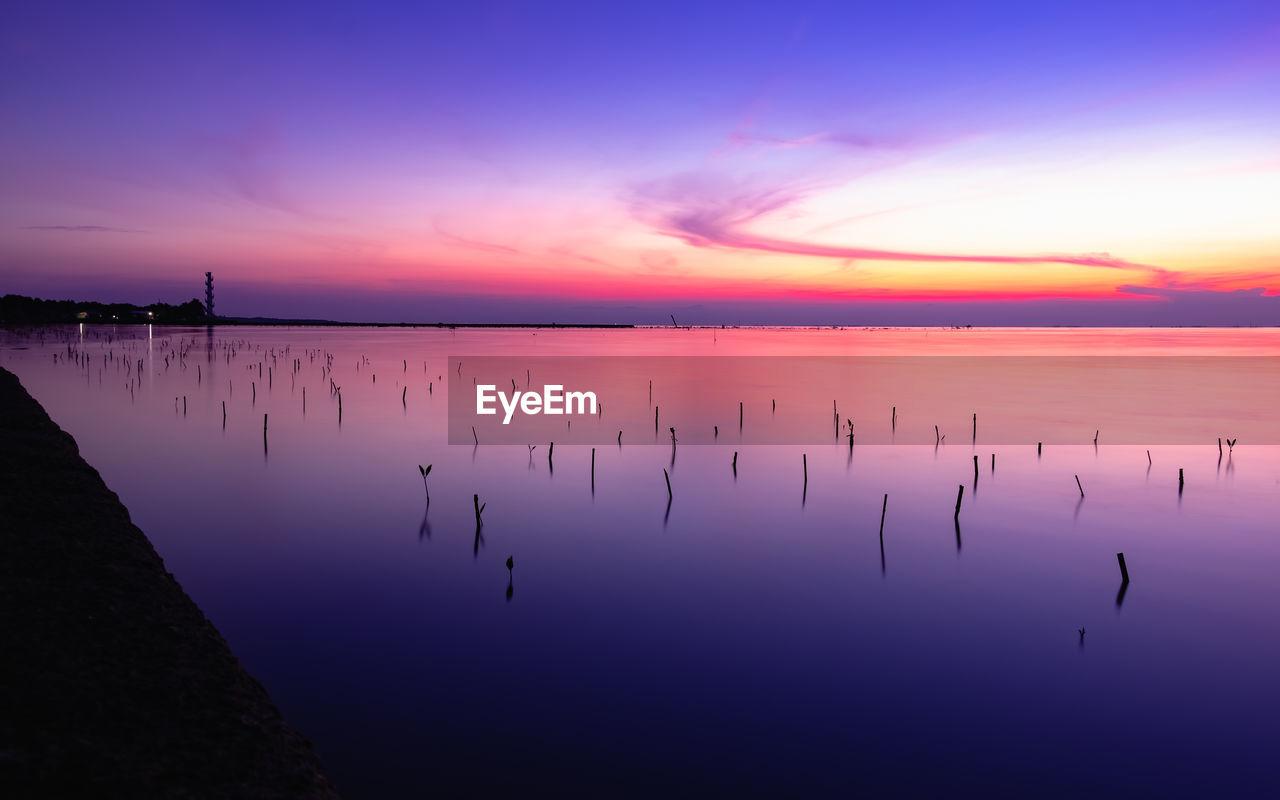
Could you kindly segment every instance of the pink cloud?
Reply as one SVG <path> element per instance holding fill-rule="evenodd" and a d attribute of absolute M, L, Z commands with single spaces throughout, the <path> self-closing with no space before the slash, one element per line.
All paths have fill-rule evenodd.
<path fill-rule="evenodd" d="M 683 178 L 671 183 L 650 185 L 639 192 L 632 201 L 632 212 L 663 234 L 677 238 L 695 247 L 787 254 L 846 260 L 1024 264 L 1056 263 L 1146 272 L 1165 282 L 1177 273 L 1157 266 L 1134 262 L 1102 253 L 1063 254 L 1057 253 L 1025 254 L 998 254 L 938 253 L 882 249 L 848 245 L 835 245 L 758 235 L 746 230 L 750 223 L 793 205 L 806 195 L 803 191 L 784 187 L 726 193 L 694 176 Z"/>

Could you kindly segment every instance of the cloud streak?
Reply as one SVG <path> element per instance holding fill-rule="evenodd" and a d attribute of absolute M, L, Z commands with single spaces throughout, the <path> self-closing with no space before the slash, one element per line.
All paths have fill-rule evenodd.
<path fill-rule="evenodd" d="M 434 231 L 440 240 L 460 246 L 485 252 L 513 255 L 522 255 L 521 251 L 505 245 L 470 239 L 455 235 L 446 231 L 437 223 L 433 223 Z"/>
<path fill-rule="evenodd" d="M 95 225 L 34 225 L 21 228 L 23 230 L 55 231 L 85 233 L 135 233 L 142 232 L 137 230 Z"/>
<path fill-rule="evenodd" d="M 632 213 L 661 233 L 681 240 L 694 247 L 785 254 L 844 260 L 1021 264 L 1054 263 L 1124 270 L 1147 273 L 1165 283 L 1177 274 L 1158 266 L 1134 262 L 1104 253 L 979 254 L 927 252 L 884 249 L 852 245 L 836 245 L 759 235 L 747 230 L 750 223 L 794 205 L 805 196 L 803 191 L 781 188 L 723 194 L 709 193 L 686 178 L 673 184 L 645 187 L 631 199 Z"/>

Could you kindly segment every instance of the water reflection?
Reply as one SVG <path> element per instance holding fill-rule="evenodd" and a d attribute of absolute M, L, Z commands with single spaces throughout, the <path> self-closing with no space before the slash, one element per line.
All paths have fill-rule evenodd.
<path fill-rule="evenodd" d="M 532 446 L 445 445 L 446 392 L 432 393 L 450 353 L 709 353 L 696 331 L 531 332 L 368 329 L 154 329 L 153 354 L 203 346 L 203 373 L 147 360 L 145 339 L 88 328 L 0 349 L 0 363 L 16 372 L 126 504 L 171 570 L 293 722 L 312 740 L 349 796 L 400 796 L 420 790 L 422 768 L 446 795 L 546 790 L 566 794 L 659 794 L 677 784 L 720 794 L 830 794 L 831 763 L 845 764 L 868 794 L 1035 794 L 1048 784 L 1082 795 L 1101 785 L 1157 795 L 1262 795 L 1271 780 L 1280 722 L 1256 709 L 1274 698 L 1280 643 L 1260 636 L 1278 605 L 1280 449 L 1245 445 L 1237 463 L 1225 438 L 1220 480 L 1206 481 L 1217 438 L 1186 447 L 1078 444 L 1001 450 L 1000 480 L 958 489 L 974 469 L 974 450 L 954 443 L 973 406 L 931 445 L 908 391 L 892 386 L 882 410 L 859 420 L 856 448 L 845 437 L 806 447 L 741 445 L 732 435 L 735 396 L 704 429 L 727 425 L 725 443 L 700 445 L 666 386 L 656 386 L 663 426 L 680 432 L 679 477 L 668 445 L 589 448 L 563 443 L 556 480 L 535 478 Z M 720 353 L 868 352 L 1071 350 L 1280 350 L 1276 332 L 974 332 L 762 331 L 720 330 Z M 245 380 L 274 354 L 282 365 L 297 357 L 296 392 L 236 392 L 215 366 Z M 804 405 L 803 387 L 754 404 L 753 427 L 783 424 Z M 515 607 L 512 570 L 501 603 L 492 589 L 506 553 L 522 552 L 522 604 Z M 1116 551 L 1133 560 L 1144 589 L 1121 615 L 1129 583 L 1116 586 Z M 897 429 L 900 441 L 924 433 L 921 446 L 868 444 L 866 428 Z M 673 515 L 673 490 L 657 520 L 662 469 L 682 493 L 682 514 Z M 984 435 L 1018 406 L 1007 399 L 982 409 Z M 938 534 L 959 493 L 971 495 L 954 517 L 955 551 Z M 271 461 L 257 458 L 259 413 L 269 413 Z M 1098 728 L 1097 707 L 1125 707 L 1120 728 Z M 1088 623 L 1089 650 L 1080 658 L 1063 638 Z M 879 579 L 865 538 L 879 511 Z M 412 470 L 430 459 L 430 506 Z M 1084 496 L 1073 475 L 1089 482 L 1090 519 L 1079 524 Z M 895 547 L 895 581 L 887 581 L 886 527 Z M 802 466 L 802 508 L 794 504 L 795 467 Z M 649 442 L 647 414 L 628 440 Z M 1172 492 L 1178 463 L 1192 491 Z M 402 383 L 372 381 L 374 370 L 405 376 Z M 642 400 L 649 376 L 637 375 L 633 395 Z M 1168 752 L 1195 752 L 1170 770 Z M 85 381 L 85 357 L 104 380 Z M 406 374 L 412 359 L 424 361 L 422 375 Z M 186 395 L 187 416 L 168 410 Z"/>

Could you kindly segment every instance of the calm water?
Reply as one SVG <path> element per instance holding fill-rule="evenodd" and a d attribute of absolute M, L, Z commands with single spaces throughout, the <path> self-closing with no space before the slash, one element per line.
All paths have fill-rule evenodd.
<path fill-rule="evenodd" d="M 1028 794 L 1251 795 L 1274 791 L 1280 727 L 1280 580 L 1280 447 L 1242 442 L 1220 460 L 1217 445 L 1145 445 L 1052 446 L 972 444 L 963 423 L 944 445 L 679 446 L 597 446 L 593 494 L 588 446 L 527 447 L 446 445 L 447 357 L 489 355 L 1277 355 L 1280 331 L 1041 330 L 1003 331 L 214 329 L 66 328 L 0 339 L 0 356 L 115 490 L 182 584 L 288 716 L 313 742 L 347 797 L 549 791 L 589 794 Z M 1124 551 L 1132 581 L 1119 605 L 1117 551 Z M 992 398 L 982 415 L 1018 410 L 1017 397 Z M 472 495 L 487 504 L 481 541 L 476 539 Z M 899 402 L 899 425 L 919 426 L 909 397 Z M 779 415 L 807 397 L 803 385 L 779 400 Z M 952 516 L 959 483 L 966 486 L 958 530 Z M 418 465 L 432 464 L 428 509 Z M 889 494 L 882 549 L 878 533 L 883 494 Z M 661 469 L 670 470 L 674 498 L 669 508 Z M 342 421 L 328 383 L 342 385 Z M 1241 415 L 1261 414 L 1242 397 Z"/>

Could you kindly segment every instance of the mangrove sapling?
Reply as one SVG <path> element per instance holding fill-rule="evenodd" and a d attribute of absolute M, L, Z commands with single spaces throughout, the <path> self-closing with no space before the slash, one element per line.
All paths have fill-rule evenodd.
<path fill-rule="evenodd" d="M 427 476 L 428 476 L 433 465 L 427 465 L 425 468 L 421 465 L 418 464 L 421 476 L 424 482 L 424 490 L 429 504 L 429 490 L 427 482 Z"/>

